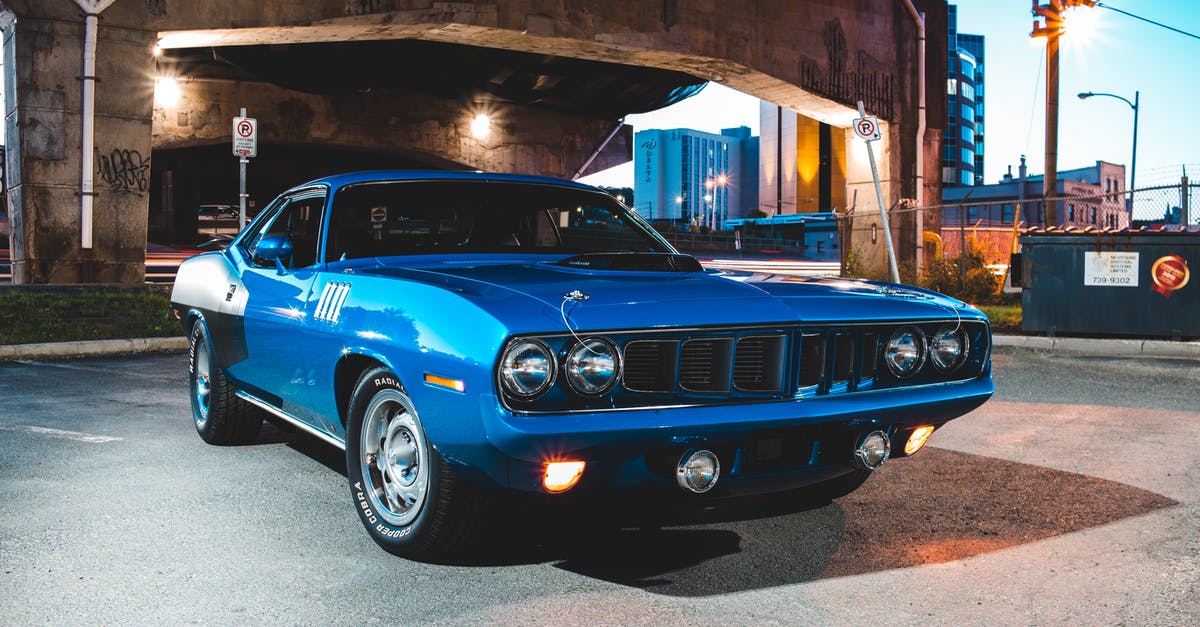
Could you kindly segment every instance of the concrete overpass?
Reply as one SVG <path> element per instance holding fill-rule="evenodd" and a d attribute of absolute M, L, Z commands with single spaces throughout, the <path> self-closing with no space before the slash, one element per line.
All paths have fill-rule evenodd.
<path fill-rule="evenodd" d="M 914 1 L 928 22 L 926 89 L 930 105 L 920 140 L 917 27 L 905 0 L 762 0 L 757 2 L 580 0 L 567 3 L 527 0 L 436 2 L 425 0 L 223 0 L 0 0 L 5 62 L 8 202 L 13 231 L 13 271 L 15 283 L 141 282 L 147 230 L 188 214 L 199 197 L 236 202 L 236 161 L 229 152 L 232 119 L 243 106 L 258 120 L 262 155 L 251 166 L 251 194 L 261 204 L 280 188 L 334 170 L 377 165 L 452 167 L 571 176 L 616 127 L 615 139 L 591 164 L 596 170 L 630 159 L 629 129 L 618 127 L 624 114 L 658 108 L 713 80 L 833 126 L 846 148 L 846 186 L 857 193 L 859 213 L 877 211 L 865 153 L 848 129 L 857 99 L 884 121 L 880 155 L 886 205 L 918 196 L 916 161 L 920 145 L 926 198 L 940 191 L 940 136 L 944 125 L 945 1 Z M 916 224 L 908 213 L 892 223 L 902 257 L 912 257 L 918 242 Z M 494 132 L 484 139 L 471 134 L 468 123 L 480 110 L 493 114 Z M 93 77 L 86 70 L 87 12 L 97 22 Z M 882 239 L 858 241 L 870 264 L 882 262 Z M 177 99 L 155 101 L 155 87 L 169 76 L 178 88 Z M 94 113 L 89 114 L 85 85 L 95 82 Z M 863 233 L 872 218 L 859 218 L 855 232 Z M 89 150 L 85 119 L 93 120 Z"/>

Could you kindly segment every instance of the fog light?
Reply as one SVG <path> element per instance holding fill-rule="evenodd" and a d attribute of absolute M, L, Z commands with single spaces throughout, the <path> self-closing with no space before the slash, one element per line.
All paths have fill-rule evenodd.
<path fill-rule="evenodd" d="M 543 480 L 543 485 L 546 490 L 552 493 L 560 493 L 572 488 L 580 479 L 586 463 L 582 461 L 568 461 L 566 462 L 550 462 L 546 464 Z"/>
<path fill-rule="evenodd" d="M 711 489 L 716 483 L 720 474 L 720 466 L 718 458 L 713 452 L 706 450 L 694 450 L 684 454 L 681 458 L 677 467 L 676 476 L 678 484 L 686 490 L 696 493 L 703 493 Z"/>
<path fill-rule="evenodd" d="M 887 459 L 890 453 L 890 441 L 887 435 L 881 431 L 873 431 L 864 436 L 855 451 L 854 457 L 855 465 L 863 469 L 873 470 L 882 465 Z"/>
<path fill-rule="evenodd" d="M 923 447 L 936 428 L 932 426 L 921 426 L 914 430 L 907 439 L 904 449 L 905 455 L 913 455 Z"/>

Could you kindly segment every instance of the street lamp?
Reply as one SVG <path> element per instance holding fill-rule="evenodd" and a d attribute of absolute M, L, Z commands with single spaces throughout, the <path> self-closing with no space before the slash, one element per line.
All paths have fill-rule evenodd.
<path fill-rule="evenodd" d="M 729 180 L 727 175 L 723 173 L 705 181 L 705 187 L 708 193 L 705 197 L 706 200 L 711 200 L 711 211 L 709 215 L 709 226 L 713 231 L 717 230 L 717 210 L 718 188 L 725 188 L 728 184 Z"/>
<path fill-rule="evenodd" d="M 1133 124 L 1132 153 L 1130 169 L 1129 198 L 1128 204 L 1129 224 L 1132 225 L 1133 215 L 1132 217 L 1135 186 L 1137 145 L 1138 113 L 1139 91 L 1135 91 L 1135 99 L 1131 102 L 1125 98 L 1116 94 L 1106 93 L 1082 92 L 1077 95 L 1082 100 L 1095 96 L 1105 96 L 1118 99 L 1129 105 L 1132 109 L 1134 117 Z"/>

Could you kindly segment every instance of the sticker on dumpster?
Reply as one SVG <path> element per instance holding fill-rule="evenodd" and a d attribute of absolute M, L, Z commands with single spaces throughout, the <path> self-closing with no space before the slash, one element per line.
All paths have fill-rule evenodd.
<path fill-rule="evenodd" d="M 1186 260 L 1178 255 L 1172 254 L 1160 258 L 1152 264 L 1151 275 L 1154 285 L 1151 289 L 1168 299 L 1173 291 L 1183 288 L 1189 282 L 1190 272 Z"/>
<path fill-rule="evenodd" d="M 1138 276 L 1139 252 L 1084 252 L 1084 286 L 1136 287 L 1139 285 Z"/>

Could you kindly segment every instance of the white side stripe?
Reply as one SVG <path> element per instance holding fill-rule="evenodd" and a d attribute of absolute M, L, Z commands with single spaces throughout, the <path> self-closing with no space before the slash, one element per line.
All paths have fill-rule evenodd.
<path fill-rule="evenodd" d="M 330 321 L 336 323 L 339 318 L 341 309 L 345 302 L 348 296 L 350 288 L 350 284 L 343 284 L 339 286 L 339 292 L 335 298 L 335 302 L 330 315 Z"/>
<path fill-rule="evenodd" d="M 334 291 L 335 283 L 330 282 L 325 285 L 314 316 L 317 319 L 323 319 L 325 312 L 329 304 L 330 297 Z"/>
<path fill-rule="evenodd" d="M 335 323 L 339 320 L 340 311 L 348 296 L 350 289 L 350 284 L 330 281 L 326 284 L 324 288 L 316 310 L 314 314 L 314 319 Z"/>

